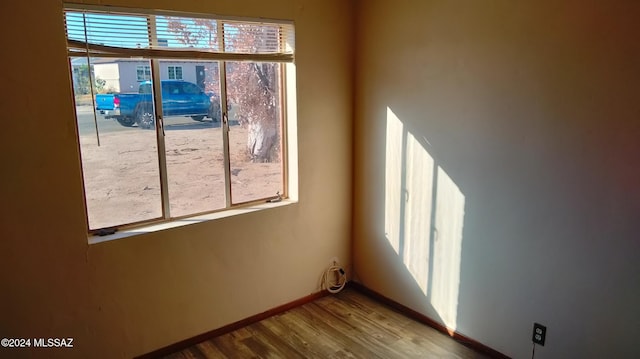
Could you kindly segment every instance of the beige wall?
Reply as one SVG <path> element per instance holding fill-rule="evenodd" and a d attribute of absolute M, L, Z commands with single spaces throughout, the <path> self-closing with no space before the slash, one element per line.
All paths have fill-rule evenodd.
<path fill-rule="evenodd" d="M 530 356 L 532 323 L 536 320 L 548 326 L 547 345 L 536 350 L 536 358 L 639 358 L 640 282 L 640 139 L 640 3 L 633 1 L 367 1 L 359 1 L 356 97 L 354 259 L 356 275 L 363 284 L 450 326 L 460 332 L 517 359 Z M 433 238 L 424 223 L 433 220 L 437 231 Z M 431 211 L 434 192 L 439 193 L 435 214 Z M 438 171 L 437 188 L 432 187 L 434 167 Z M 385 210 L 396 205 L 400 211 Z"/>
<path fill-rule="evenodd" d="M 0 184 L 0 264 L 1 304 L 0 337 L 75 337 L 75 349 L 37 352 L 43 357 L 113 358 L 134 356 L 216 328 L 319 291 L 319 277 L 335 255 L 348 267 L 350 258 L 352 154 L 351 8 L 349 2 L 292 0 L 266 1 L 96 1 L 92 3 L 295 20 L 296 27 L 299 166 L 299 204 L 90 246 L 87 242 L 80 170 L 62 16 L 62 1 L 41 0 L 36 2 L 2 1 L 3 65 L 4 70 L 1 100 L 5 120 L 0 134 L 2 173 Z M 34 351 L 13 350 L 10 357 L 34 356 Z"/>

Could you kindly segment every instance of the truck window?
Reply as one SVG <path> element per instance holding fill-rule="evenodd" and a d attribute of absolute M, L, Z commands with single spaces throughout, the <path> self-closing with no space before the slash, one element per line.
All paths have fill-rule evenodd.
<path fill-rule="evenodd" d="M 183 93 L 182 89 L 180 85 L 181 84 L 171 83 L 167 83 L 165 89 L 163 89 L 163 92 L 170 94 L 176 95 L 181 94 Z"/>
<path fill-rule="evenodd" d="M 186 94 L 200 94 L 204 92 L 196 85 L 191 83 L 185 82 L 186 83 L 182 83 L 182 92 Z"/>
<path fill-rule="evenodd" d="M 139 93 L 142 94 L 148 94 L 152 93 L 151 83 L 141 83 L 139 87 Z"/>

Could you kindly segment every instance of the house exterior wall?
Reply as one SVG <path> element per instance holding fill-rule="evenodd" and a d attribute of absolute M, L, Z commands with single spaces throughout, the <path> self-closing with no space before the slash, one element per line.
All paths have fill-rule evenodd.
<path fill-rule="evenodd" d="M 93 65 L 96 77 L 106 81 L 105 88 L 112 88 L 117 92 L 137 92 L 139 84 L 137 77 L 137 66 L 150 66 L 150 61 L 114 60 L 114 63 L 97 63 Z M 169 79 L 169 66 L 175 66 L 182 67 L 182 80 L 194 83 L 197 83 L 196 66 L 205 64 L 189 61 L 160 61 L 160 77 L 163 81 Z"/>
<path fill-rule="evenodd" d="M 120 75 L 121 92 L 138 92 L 139 83 L 137 79 L 137 66 L 150 66 L 150 61 L 122 61 L 121 59 L 118 63 L 120 70 L 121 77 Z"/>
<path fill-rule="evenodd" d="M 192 62 L 167 61 L 161 61 L 160 63 L 161 79 L 169 79 L 169 74 L 168 70 L 169 66 L 178 66 L 182 67 L 182 72 L 183 76 L 181 80 L 196 83 L 196 63 Z"/>
<path fill-rule="evenodd" d="M 95 79 L 101 79 L 105 81 L 105 89 L 111 90 L 115 92 L 120 92 L 122 87 L 120 80 L 121 77 L 118 63 L 108 63 L 104 64 L 97 64 L 93 65 Z"/>

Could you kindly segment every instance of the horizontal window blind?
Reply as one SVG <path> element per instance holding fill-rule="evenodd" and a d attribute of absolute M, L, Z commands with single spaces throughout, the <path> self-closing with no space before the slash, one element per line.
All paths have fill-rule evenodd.
<path fill-rule="evenodd" d="M 186 58 L 241 61 L 266 61 L 293 62 L 295 41 L 293 24 L 287 23 L 252 21 L 218 18 L 174 16 L 170 14 L 144 14 L 142 10 L 129 12 L 66 8 L 64 12 L 69 56 L 130 57 L 163 58 Z"/>

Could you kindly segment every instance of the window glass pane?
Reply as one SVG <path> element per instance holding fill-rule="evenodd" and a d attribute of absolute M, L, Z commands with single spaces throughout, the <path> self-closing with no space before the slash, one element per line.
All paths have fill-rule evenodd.
<path fill-rule="evenodd" d="M 136 14 L 91 13 L 86 13 L 71 11 L 66 12 L 65 22 L 69 39 L 80 41 L 86 41 L 93 44 L 125 48 L 149 48 L 148 21 L 147 16 Z"/>
<path fill-rule="evenodd" d="M 230 21 L 224 21 L 225 41 L 225 51 L 237 53 L 278 53 L 281 47 L 280 44 L 281 39 L 280 32 L 280 26 L 273 24 L 264 24 Z"/>
<path fill-rule="evenodd" d="M 186 82 L 185 82 L 181 84 L 182 86 L 182 92 L 187 94 L 191 94 L 195 95 L 200 94 L 204 91 L 196 85 L 192 83 Z"/>
<path fill-rule="evenodd" d="M 123 59 L 105 59 L 91 58 L 91 70 L 94 75 L 95 111 L 92 101 L 89 68 L 86 58 L 70 58 L 73 76 L 73 87 L 76 104 L 76 112 L 89 225 L 90 229 L 97 229 L 158 218 L 162 216 L 157 144 L 155 131 L 141 130 L 136 123 L 137 117 L 144 117 L 144 104 L 152 104 L 152 94 L 138 94 L 136 74 L 139 62 L 148 67 L 149 61 L 140 60 L 136 63 Z"/>
<path fill-rule="evenodd" d="M 228 62 L 227 67 L 227 93 L 230 109 L 229 114 L 230 126 L 229 139 L 232 204 L 267 198 L 275 197 L 277 192 L 283 193 L 283 173 L 281 103 L 281 65 L 274 63 L 242 62 Z"/>
<path fill-rule="evenodd" d="M 152 92 L 152 86 L 150 81 L 146 81 L 139 84 L 138 92 L 141 94 L 151 94 Z"/>
<path fill-rule="evenodd" d="M 141 65 L 137 66 L 136 71 L 137 81 L 147 81 L 151 79 L 151 70 L 149 65 Z M 108 59 L 104 59 L 106 60 L 101 60 L 104 61 L 109 62 L 110 60 Z"/>
<path fill-rule="evenodd" d="M 171 79 L 177 80 L 181 80 L 183 79 L 182 72 L 182 67 L 180 66 L 168 66 L 168 78 Z"/>
<path fill-rule="evenodd" d="M 220 124 L 219 85 L 218 62 L 194 62 L 183 65 L 185 74 L 196 82 L 163 81 L 162 101 L 164 114 L 166 158 L 167 163 L 170 212 L 172 217 L 176 217 L 224 208 L 226 206 L 223 140 Z M 162 60 L 161 67 L 172 61 Z"/>
<path fill-rule="evenodd" d="M 214 51 L 219 51 L 217 28 L 217 21 L 212 19 L 194 18 L 171 16 L 156 16 L 156 28 L 159 48 L 193 48 Z"/>

